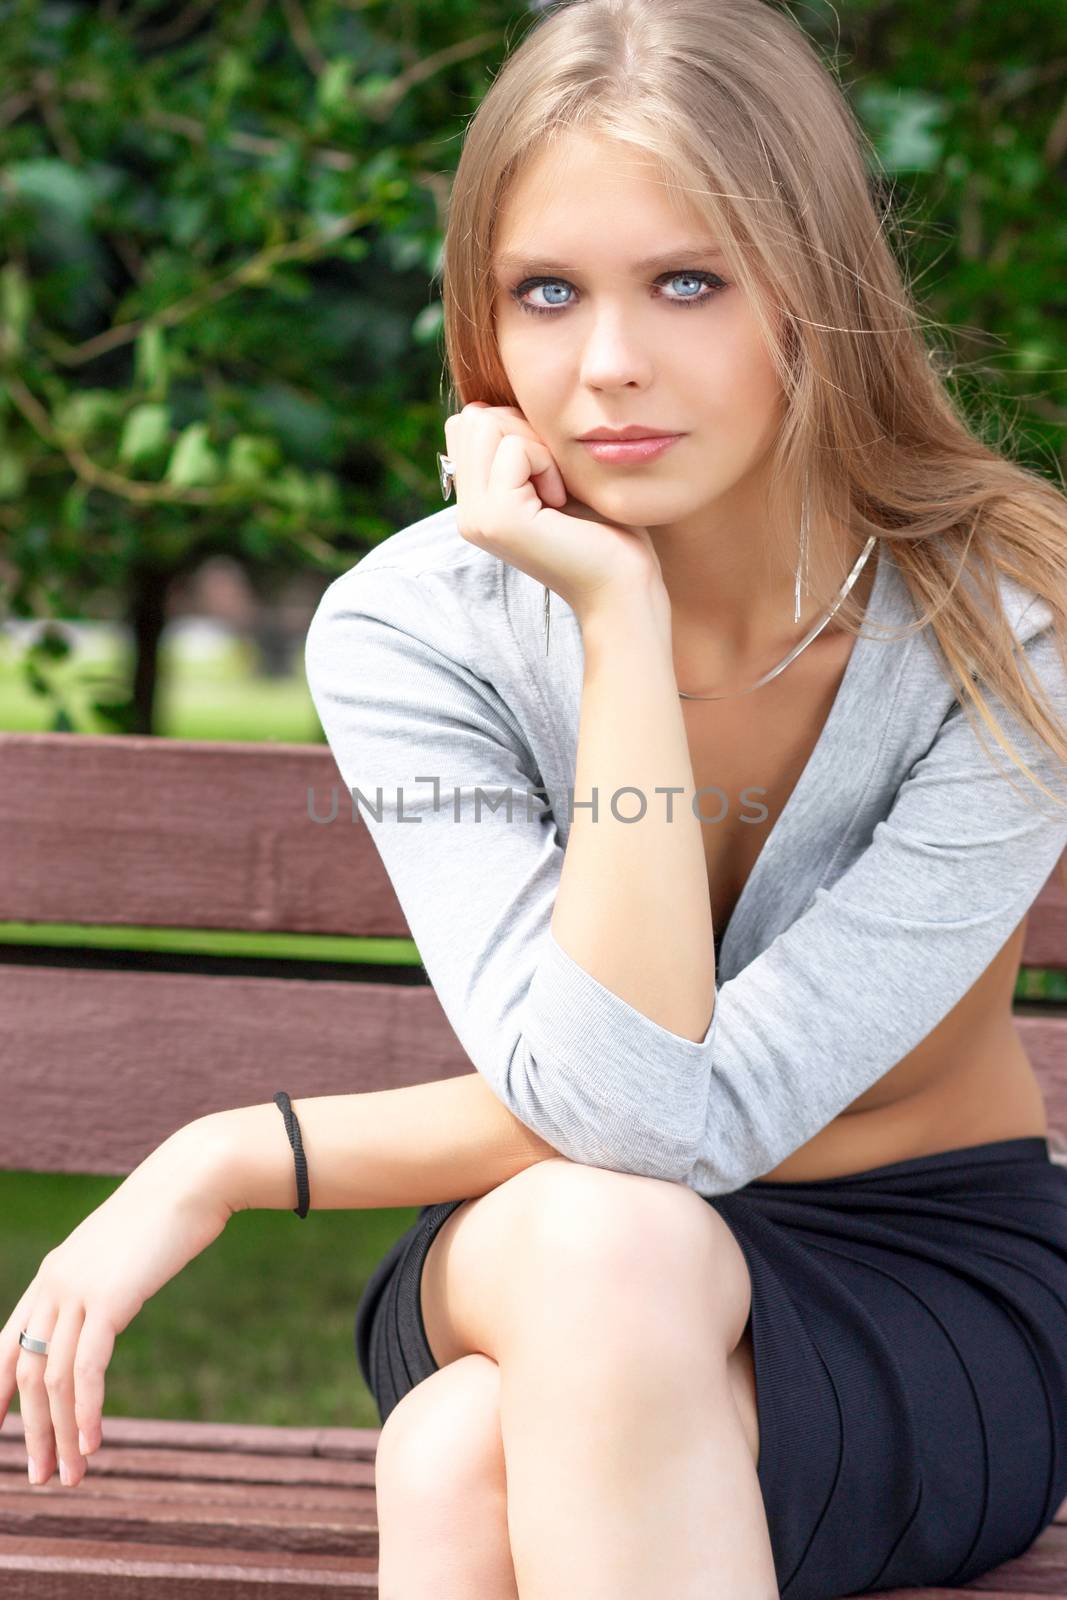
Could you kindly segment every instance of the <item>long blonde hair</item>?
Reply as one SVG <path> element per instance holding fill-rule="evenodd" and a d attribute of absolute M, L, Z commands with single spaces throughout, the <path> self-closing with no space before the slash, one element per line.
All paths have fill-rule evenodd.
<path fill-rule="evenodd" d="M 714 231 L 735 280 L 750 299 L 787 400 L 769 477 L 768 508 L 773 526 L 796 526 L 799 486 L 808 483 L 813 527 L 835 520 L 856 539 L 856 555 L 872 533 L 891 550 L 920 617 L 911 631 L 930 625 L 961 706 L 981 737 L 974 710 L 1017 767 L 1047 796 L 1063 804 L 1008 745 L 975 680 L 979 676 L 1067 771 L 1067 729 L 1019 649 L 998 585 L 1005 576 L 1049 605 L 1061 662 L 1067 677 L 1067 498 L 1062 489 L 976 437 L 949 393 L 889 240 L 893 222 L 873 198 L 885 175 L 836 78 L 798 25 L 764 0 L 568 0 L 545 8 L 507 59 L 470 120 L 451 191 L 442 257 L 444 333 L 453 412 L 474 398 L 495 406 L 518 404 L 499 359 L 494 330 L 493 225 L 509 186 L 532 157 L 576 130 L 631 144 L 656 163 L 671 199 Z M 850 599 L 836 616 L 854 634 L 863 617 Z"/>

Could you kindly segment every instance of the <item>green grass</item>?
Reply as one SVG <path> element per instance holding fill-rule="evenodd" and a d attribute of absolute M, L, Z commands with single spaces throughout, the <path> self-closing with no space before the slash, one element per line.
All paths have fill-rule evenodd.
<path fill-rule="evenodd" d="M 150 1299 L 118 1339 L 105 1377 L 104 1435 L 109 1415 L 309 1426 L 378 1427 L 378 1413 L 354 1357 L 353 1324 L 357 1300 L 374 1265 L 418 1215 L 419 1207 L 357 1211 L 313 1211 L 303 1220 L 290 1211 L 248 1211 L 235 1214 L 221 1236 Z M 119 1178 L 0 1171 L 0 1210 L 7 1222 L 0 1259 L 0 1326 L 6 1321 L 49 1250 L 58 1244 L 123 1181 Z"/>

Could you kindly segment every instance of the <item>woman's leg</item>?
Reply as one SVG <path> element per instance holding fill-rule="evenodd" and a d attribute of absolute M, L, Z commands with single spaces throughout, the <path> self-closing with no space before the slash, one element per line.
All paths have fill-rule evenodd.
<path fill-rule="evenodd" d="M 381 1432 L 374 1466 L 379 1542 L 378 1594 L 384 1600 L 519 1600 L 508 1536 L 504 1456 L 500 1431 L 499 1372 L 494 1362 L 481 1354 L 469 1354 L 437 1371 L 415 1386 L 390 1412 Z"/>
<path fill-rule="evenodd" d="M 752 1288 L 742 1251 L 718 1212 L 684 1186 L 558 1160 L 541 1162 L 454 1213 L 433 1244 L 424 1269 L 423 1317 L 436 1356 L 451 1361 L 475 1349 L 498 1363 L 510 1544 L 522 1600 L 620 1600 L 668 1591 L 674 1600 L 708 1596 L 709 1573 L 722 1595 L 776 1600 L 778 1590 L 755 1462 L 755 1398 L 746 1418 L 736 1400 L 739 1380 L 752 1379 L 750 1347 L 732 1363 L 748 1321 Z"/>

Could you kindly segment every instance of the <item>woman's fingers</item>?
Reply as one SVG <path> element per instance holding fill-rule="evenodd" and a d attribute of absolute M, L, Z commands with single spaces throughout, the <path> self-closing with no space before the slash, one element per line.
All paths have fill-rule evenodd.
<path fill-rule="evenodd" d="M 448 454 L 454 463 L 457 504 L 464 489 L 470 506 L 477 491 L 488 487 L 490 473 L 497 450 L 503 437 L 514 436 L 530 441 L 532 470 L 528 475 L 542 503 L 560 508 L 566 503 L 568 495 L 560 470 L 548 448 L 515 407 L 491 407 L 479 402 L 468 402 L 462 412 L 446 419 L 444 428 Z"/>
<path fill-rule="evenodd" d="M 18 1330 L 14 1334 L 19 1356 L 15 1366 L 28 1459 L 36 1465 L 38 1475 L 30 1481 L 46 1483 L 62 1462 L 68 1469 L 68 1486 L 79 1484 L 87 1468 L 85 1457 L 99 1447 L 105 1388 L 105 1374 L 114 1349 L 115 1331 L 105 1318 L 86 1312 L 80 1305 L 46 1316 L 35 1310 L 27 1334 L 50 1343 L 47 1356 L 17 1346 Z M 86 1448 L 82 1450 L 80 1436 L 84 1436 Z"/>
<path fill-rule="evenodd" d="M 52 1333 L 44 1376 L 45 1387 L 49 1402 L 52 1437 L 50 1447 L 66 1471 L 66 1476 L 60 1479 L 70 1486 L 80 1481 L 84 1474 L 86 1463 L 78 1444 L 75 1410 L 74 1366 L 85 1314 L 82 1305 L 70 1305 L 61 1310 Z M 28 1453 L 37 1460 L 36 1451 L 28 1445 Z"/>
<path fill-rule="evenodd" d="M 27 1454 L 31 1464 L 31 1482 L 45 1483 L 57 1467 L 49 1397 L 46 1385 L 46 1369 L 52 1358 L 54 1347 L 50 1345 L 49 1355 L 32 1352 L 18 1345 L 16 1376 Z M 58 1317 L 57 1310 L 39 1302 L 24 1329 L 31 1338 L 51 1342 Z"/>
<path fill-rule="evenodd" d="M 523 488 L 539 474 L 546 476 L 551 467 L 551 454 L 540 440 L 520 434 L 504 435 L 498 443 L 490 463 L 487 487 L 492 494 L 510 493 Z"/>
<path fill-rule="evenodd" d="M 74 1406 L 76 1424 L 85 1440 L 84 1454 L 91 1454 L 99 1447 L 102 1437 L 102 1420 L 105 1392 L 105 1375 L 113 1353 L 116 1336 L 114 1327 L 105 1319 L 89 1310 L 85 1316 L 73 1369 L 75 1397 Z"/>
<path fill-rule="evenodd" d="M 36 1296 L 36 1278 L 19 1301 L 0 1334 L 0 1427 L 6 1416 L 17 1388 L 16 1368 L 19 1357 L 23 1353 L 18 1341 L 20 1331 L 26 1327 L 30 1309 Z"/>

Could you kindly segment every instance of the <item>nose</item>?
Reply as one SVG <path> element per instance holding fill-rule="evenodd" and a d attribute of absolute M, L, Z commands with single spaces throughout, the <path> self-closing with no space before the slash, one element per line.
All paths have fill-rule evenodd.
<path fill-rule="evenodd" d="M 581 359 L 581 380 L 593 388 L 608 389 L 633 384 L 644 385 L 649 379 L 652 369 L 652 344 L 648 331 L 642 332 L 637 320 L 622 310 L 605 305 L 590 318 L 587 324 Z"/>

